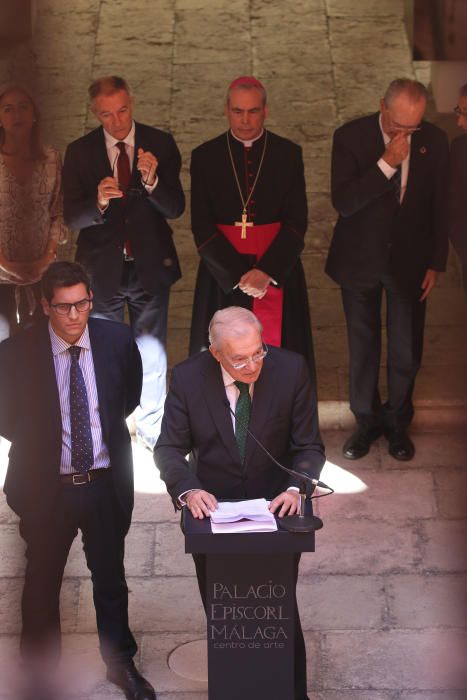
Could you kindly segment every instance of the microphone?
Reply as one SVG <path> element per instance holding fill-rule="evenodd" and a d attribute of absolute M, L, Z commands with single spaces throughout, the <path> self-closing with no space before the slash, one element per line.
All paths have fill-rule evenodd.
<path fill-rule="evenodd" d="M 323 523 L 321 519 L 313 515 L 305 515 L 306 501 L 311 501 L 314 492 L 317 486 L 328 490 L 330 495 L 335 491 L 323 482 L 317 479 L 311 477 L 307 474 L 287 467 L 278 461 L 254 434 L 250 430 L 248 426 L 236 416 L 230 405 L 227 397 L 225 402 L 234 418 L 254 441 L 271 460 L 274 464 L 287 473 L 302 480 L 299 492 L 300 501 L 298 514 L 284 517 L 278 519 L 280 526 L 290 532 L 305 533 L 313 532 L 323 527 Z M 307 488 L 306 481 L 313 488 Z"/>

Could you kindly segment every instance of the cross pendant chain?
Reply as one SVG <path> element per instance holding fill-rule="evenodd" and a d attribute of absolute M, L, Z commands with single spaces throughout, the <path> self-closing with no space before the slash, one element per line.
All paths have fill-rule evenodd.
<path fill-rule="evenodd" d="M 241 222 L 235 222 L 236 227 L 237 226 L 241 226 L 241 239 L 246 239 L 247 237 L 246 233 L 247 235 L 246 229 L 247 227 L 251 227 L 253 226 L 253 222 L 248 222 L 247 217 L 248 219 L 247 212 L 244 210 L 242 214 L 242 218 Z"/>

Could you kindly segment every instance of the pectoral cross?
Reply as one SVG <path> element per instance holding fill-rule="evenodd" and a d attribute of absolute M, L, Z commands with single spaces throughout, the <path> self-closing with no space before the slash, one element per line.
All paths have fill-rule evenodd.
<path fill-rule="evenodd" d="M 241 239 L 247 239 L 246 230 L 247 227 L 251 227 L 253 226 L 253 222 L 248 222 L 247 219 L 247 212 L 244 210 L 242 214 L 242 218 L 241 222 L 235 222 L 236 227 L 237 226 L 241 226 Z"/>

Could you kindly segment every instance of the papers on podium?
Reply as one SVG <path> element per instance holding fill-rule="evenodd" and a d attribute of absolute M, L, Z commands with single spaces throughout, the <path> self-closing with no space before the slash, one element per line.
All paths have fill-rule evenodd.
<path fill-rule="evenodd" d="M 211 524 L 212 532 L 216 534 L 223 533 L 260 532 L 277 531 L 277 524 L 274 516 L 268 509 L 268 503 L 264 498 L 235 502 L 219 502 L 218 507 L 215 511 L 211 512 Z"/>

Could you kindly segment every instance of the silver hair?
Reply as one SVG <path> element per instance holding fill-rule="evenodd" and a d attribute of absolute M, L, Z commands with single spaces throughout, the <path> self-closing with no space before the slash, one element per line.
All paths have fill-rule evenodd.
<path fill-rule="evenodd" d="M 261 324 L 257 317 L 249 310 L 242 307 L 232 306 L 216 311 L 210 322 L 208 331 L 209 333 L 209 344 L 219 350 L 219 346 L 223 338 L 227 335 L 236 337 L 240 337 L 244 335 L 254 326 L 261 335 L 263 329 Z"/>
<path fill-rule="evenodd" d="M 428 100 L 428 92 L 425 86 L 418 81 L 408 78 L 399 78 L 392 81 L 389 85 L 384 95 L 384 102 L 387 108 L 393 101 L 393 100 L 403 93 L 409 97 L 412 102 L 417 102 L 422 99 Z"/>
<path fill-rule="evenodd" d="M 262 103 L 264 107 L 267 102 L 267 94 L 266 89 L 262 86 L 253 85 L 250 83 L 244 82 L 246 83 L 240 83 L 235 85 L 235 87 L 228 89 L 226 99 L 226 104 L 229 106 L 230 96 L 233 91 L 240 90 L 246 90 L 250 91 L 252 90 L 256 90 L 261 93 L 262 99 Z"/>

